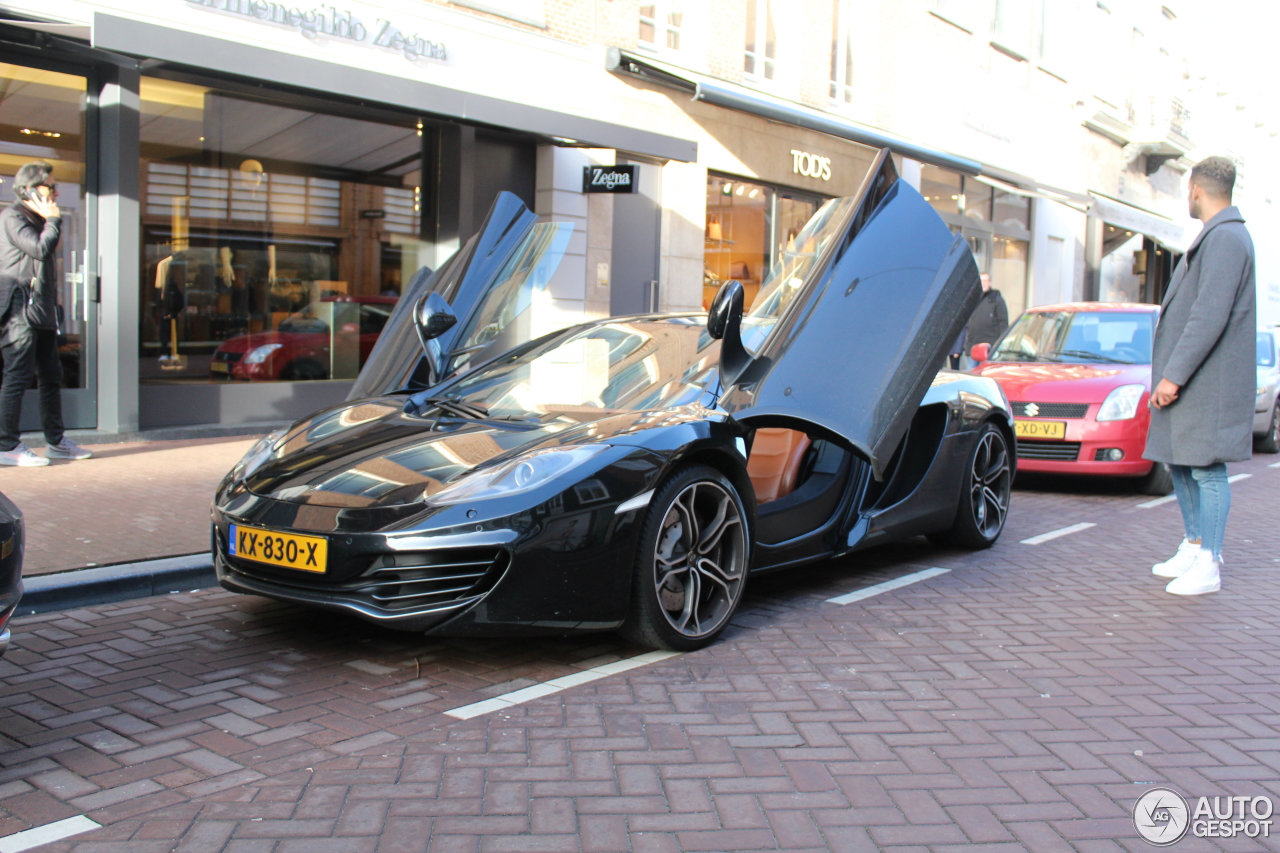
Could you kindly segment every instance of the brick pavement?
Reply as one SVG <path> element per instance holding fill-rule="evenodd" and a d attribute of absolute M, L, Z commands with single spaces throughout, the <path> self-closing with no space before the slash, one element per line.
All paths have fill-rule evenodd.
<path fill-rule="evenodd" d="M 1234 485 L 1224 590 L 1189 600 L 1168 596 L 1147 571 L 1181 536 L 1175 503 L 1139 510 L 1141 498 L 1108 488 L 1018 489 L 1008 529 L 997 547 L 982 553 L 937 550 L 920 539 L 752 583 L 747 602 L 722 641 L 706 649 L 469 720 L 455 721 L 442 711 L 638 652 L 609 636 L 527 641 L 431 641 L 216 589 L 21 619 L 15 626 L 15 646 L 0 666 L 0 836 L 83 813 L 104 827 L 43 849 L 51 851 L 155 851 L 672 850 L 946 850 L 982 844 L 993 849 L 1145 849 L 1128 816 L 1138 795 L 1157 784 L 1194 796 L 1280 795 L 1280 685 L 1274 513 L 1280 474 L 1263 456 L 1231 468 L 1253 476 Z M 935 565 L 952 572 L 844 607 L 825 602 L 832 595 Z M 1032 546 L 1020 540 L 1077 522 L 1094 522 L 1091 530 Z M 1226 849 L 1257 849 L 1264 845 L 1236 839 Z M 1187 839 L 1178 849 L 1209 849 L 1207 843 Z"/>
<path fill-rule="evenodd" d="M 42 468 L 5 468 L 0 476 L 0 489 L 23 510 L 28 539 L 23 576 L 209 551 L 209 505 L 217 484 L 256 439 L 239 437 L 103 444 L 92 445 L 95 458 L 75 462 L 59 461 Z"/>

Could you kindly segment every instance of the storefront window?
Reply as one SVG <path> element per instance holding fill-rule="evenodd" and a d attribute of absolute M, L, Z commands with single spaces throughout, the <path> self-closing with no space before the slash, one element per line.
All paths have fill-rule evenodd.
<path fill-rule="evenodd" d="M 1010 322 L 1027 308 L 1026 299 L 1027 266 L 1029 251 L 1029 241 L 996 235 L 993 242 L 990 269 L 992 286 L 1000 291 L 1006 302 Z"/>
<path fill-rule="evenodd" d="M 1024 196 L 997 189 L 994 194 L 994 211 L 993 222 L 998 226 L 1017 228 L 1024 230 L 1030 230 L 1030 199 Z"/>
<path fill-rule="evenodd" d="M 420 239 L 422 137 L 416 122 L 378 123 L 297 109 L 186 83 L 144 77 L 141 87 L 141 174 L 142 250 L 140 374 L 144 382 L 253 380 L 354 379 L 426 247 Z"/>
<path fill-rule="evenodd" d="M 963 182 L 964 190 L 964 215 L 969 218 L 984 221 L 991 221 L 992 187 L 974 179 L 966 177 Z"/>
<path fill-rule="evenodd" d="M 959 214 L 962 183 L 960 174 L 937 166 L 923 165 L 921 169 L 921 178 L 920 191 L 925 200 L 929 202 L 939 214 Z"/>
<path fill-rule="evenodd" d="M 55 257 L 58 300 L 64 310 L 59 346 L 64 388 L 85 388 L 87 380 L 86 360 L 88 348 L 83 261 L 86 242 L 84 137 L 86 92 L 86 78 L 46 70 L 0 63 L 0 102 L 4 103 L 5 117 L 0 126 L 0 204 L 6 207 L 14 202 L 13 179 L 23 164 L 34 162 L 49 163 L 57 190 L 57 202 L 62 213 L 60 238 Z"/>
<path fill-rule="evenodd" d="M 822 197 L 733 178 L 712 175 L 708 178 L 704 265 L 704 308 L 709 306 L 721 283 L 728 280 L 737 280 L 743 284 L 748 309 L 752 306 L 764 276 L 774 261 L 788 249 L 797 235 L 821 203 Z"/>

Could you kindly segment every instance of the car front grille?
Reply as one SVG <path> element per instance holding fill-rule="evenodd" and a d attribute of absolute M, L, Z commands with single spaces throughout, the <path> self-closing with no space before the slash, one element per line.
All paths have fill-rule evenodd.
<path fill-rule="evenodd" d="M 1016 442 L 1016 452 L 1019 459 L 1053 460 L 1064 461 L 1075 461 L 1079 455 L 1081 444 L 1076 442 L 1036 441 L 1020 439 Z"/>
<path fill-rule="evenodd" d="M 501 576 L 507 564 L 506 552 L 494 547 L 390 554 L 377 558 L 368 572 L 342 587 L 343 591 L 369 601 L 380 609 L 391 611 L 420 610 L 460 603 L 488 592 Z"/>
<path fill-rule="evenodd" d="M 1010 403 L 1013 414 L 1018 417 L 1053 418 L 1077 419 L 1085 417 L 1088 410 L 1088 404 L 1066 403 L 1040 403 L 1024 401 Z"/>

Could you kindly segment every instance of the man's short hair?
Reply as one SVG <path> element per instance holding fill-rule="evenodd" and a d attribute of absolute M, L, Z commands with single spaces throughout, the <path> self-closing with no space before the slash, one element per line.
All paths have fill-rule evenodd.
<path fill-rule="evenodd" d="M 1199 161 L 1191 170 L 1190 180 L 1214 197 L 1231 201 L 1236 176 L 1236 169 L 1234 164 L 1228 157 L 1212 156 Z"/>
<path fill-rule="evenodd" d="M 22 165 L 16 173 L 13 183 L 14 193 L 21 198 L 28 191 L 37 186 L 48 183 L 53 168 L 49 163 L 37 161 Z"/>

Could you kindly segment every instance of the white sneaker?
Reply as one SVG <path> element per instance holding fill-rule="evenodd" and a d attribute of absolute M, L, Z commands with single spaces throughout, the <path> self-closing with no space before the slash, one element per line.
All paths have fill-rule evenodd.
<path fill-rule="evenodd" d="M 1213 558 L 1211 553 L 1202 549 L 1192 565 L 1180 576 L 1172 580 L 1165 588 L 1167 592 L 1177 595 L 1199 595 L 1219 591 L 1221 585 L 1220 578 L 1221 560 Z"/>
<path fill-rule="evenodd" d="M 1151 570 L 1153 575 L 1164 578 L 1176 578 L 1187 572 L 1202 549 L 1200 543 L 1193 543 L 1188 540 L 1184 539 L 1173 557 L 1163 562 L 1153 565 Z"/>
<path fill-rule="evenodd" d="M 32 452 L 24 443 L 20 442 L 12 449 L 7 451 L 0 452 L 0 464 L 24 467 L 38 467 L 48 465 L 49 460 Z"/>
<path fill-rule="evenodd" d="M 60 459 L 79 460 L 91 458 L 93 452 L 73 442 L 64 436 L 60 443 L 46 445 L 46 457 L 50 459 L 56 458 Z"/>

